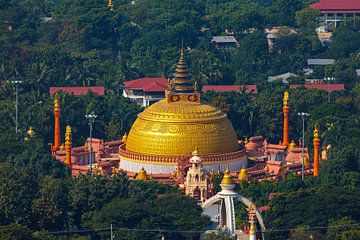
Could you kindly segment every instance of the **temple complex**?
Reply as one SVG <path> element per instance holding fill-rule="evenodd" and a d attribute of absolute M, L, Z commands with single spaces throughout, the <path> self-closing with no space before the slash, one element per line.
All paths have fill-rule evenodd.
<path fill-rule="evenodd" d="M 284 92 L 283 111 L 283 134 L 282 141 L 277 144 L 270 143 L 263 136 L 253 136 L 248 139 L 242 140 L 238 139 L 231 123 L 226 114 L 215 107 L 202 102 L 197 81 L 193 80 L 187 66 L 184 50 L 182 50 L 172 79 L 168 79 L 168 86 L 163 99 L 146 108 L 137 118 L 128 134 L 124 134 L 121 140 L 106 142 L 100 139 L 92 138 L 92 152 L 89 148 L 90 139 L 82 146 L 72 146 L 71 127 L 66 126 L 65 143 L 61 143 L 60 130 L 60 118 L 61 112 L 59 95 L 55 93 L 54 104 L 54 114 L 55 118 L 54 139 L 51 150 L 56 159 L 64 163 L 71 168 L 73 176 L 87 173 L 90 168 L 90 151 L 94 160 L 92 167 L 92 174 L 115 174 L 120 171 L 125 171 L 130 179 L 146 180 L 151 179 L 170 184 L 176 184 L 189 195 L 195 196 L 201 203 L 213 195 L 213 187 L 209 180 L 227 169 L 235 182 L 244 185 L 253 180 L 271 180 L 286 179 L 287 174 L 292 173 L 300 176 L 302 171 L 302 150 L 301 143 L 296 144 L 289 136 L 289 115 L 291 111 L 288 92 Z M 317 126 L 314 132 L 314 154 L 312 160 L 307 147 L 304 148 L 304 174 L 317 176 L 320 162 L 320 138 Z"/>

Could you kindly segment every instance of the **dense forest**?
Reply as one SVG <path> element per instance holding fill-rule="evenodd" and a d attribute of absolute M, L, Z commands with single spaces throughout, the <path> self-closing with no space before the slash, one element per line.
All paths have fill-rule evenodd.
<path fill-rule="evenodd" d="M 252 183 L 237 191 L 253 199 L 258 206 L 271 206 L 264 214 L 268 239 L 340 239 L 359 239 L 360 161 L 360 84 L 354 70 L 360 68 L 360 19 L 345 21 L 338 29 L 334 29 L 332 41 L 328 46 L 322 46 L 315 33 L 318 13 L 307 7 L 311 0 L 177 0 L 115 0 L 113 12 L 108 9 L 106 1 L 92 0 L 37 1 L 33 0 L 0 1 L 0 171 L 0 236 L 11 239 L 75 239 L 75 235 L 48 233 L 60 231 L 75 231 L 79 239 L 109 239 L 109 231 L 81 232 L 82 229 L 101 229 L 113 224 L 117 228 L 140 229 L 170 229 L 174 232 L 150 232 L 115 230 L 116 239 L 159 239 L 164 236 L 168 239 L 198 239 L 201 231 L 206 230 L 210 220 L 201 216 L 201 209 L 190 199 L 172 187 L 150 182 L 129 181 L 125 176 L 85 176 L 70 179 L 69 170 L 52 158 L 48 146 L 53 136 L 53 103 L 48 91 L 50 86 L 103 86 L 107 89 L 106 96 L 87 95 L 83 96 L 61 95 L 62 117 L 62 128 L 69 124 L 73 127 L 73 141 L 75 146 L 83 145 L 88 135 L 88 127 L 84 114 L 94 112 L 97 116 L 93 136 L 107 140 L 118 139 L 129 130 L 141 108 L 121 95 L 122 82 L 140 77 L 168 77 L 172 74 L 183 42 L 192 75 L 203 84 L 258 84 L 258 93 L 256 97 L 246 93 L 207 93 L 202 95 L 203 100 L 216 105 L 227 113 L 240 139 L 260 134 L 276 144 L 282 137 L 282 97 L 285 90 L 290 92 L 290 137 L 296 141 L 300 138 L 301 124 L 296 112 L 307 112 L 311 114 L 306 122 L 305 143 L 311 149 L 314 124 L 320 123 L 322 147 L 331 144 L 329 160 L 322 163 L 319 178 L 309 177 L 304 181 L 290 175 L 287 181 Z M 289 89 L 280 82 L 267 83 L 267 76 L 288 72 L 301 73 L 308 58 L 335 58 L 335 64 L 325 67 L 316 67 L 310 78 L 335 77 L 337 83 L 345 83 L 346 91 L 332 93 L 328 103 L 326 90 Z M 274 26 L 296 27 L 297 33 L 281 35 L 274 43 L 274 50 L 269 52 L 265 29 Z M 239 42 L 239 47 L 226 50 L 215 49 L 211 42 L 211 36 L 225 35 L 231 31 Z M 23 81 L 19 86 L 19 134 L 15 135 L 15 86 L 11 82 L 18 80 Z M 245 222 L 244 207 L 237 206 L 238 226 Z M 35 131 L 35 136 L 29 139 L 26 132 L 31 125 Z M 302 76 L 291 80 L 297 83 L 305 81 Z M 269 193 L 277 193 L 273 199 L 268 199 Z"/>

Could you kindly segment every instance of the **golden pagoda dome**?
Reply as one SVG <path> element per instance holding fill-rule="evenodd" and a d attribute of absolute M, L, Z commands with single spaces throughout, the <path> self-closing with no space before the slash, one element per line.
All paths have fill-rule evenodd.
<path fill-rule="evenodd" d="M 139 114 L 130 131 L 126 143 L 126 151 L 149 155 L 181 156 L 190 155 L 196 145 L 198 150 L 202 155 L 219 154 L 237 151 L 239 148 L 235 132 L 231 124 L 226 115 L 218 109 L 210 105 L 191 102 L 181 102 L 169 103 L 164 99 L 152 105 Z"/>
<path fill-rule="evenodd" d="M 221 182 L 221 185 L 234 185 L 235 183 L 231 175 L 228 166 L 227 168 Z"/>
<path fill-rule="evenodd" d="M 240 171 L 238 175 L 238 179 L 241 181 L 248 181 L 248 175 L 247 171 L 245 167 L 243 167 Z"/>
<path fill-rule="evenodd" d="M 135 179 L 137 180 L 146 181 L 147 179 L 147 177 L 145 169 L 142 167 Z"/>
<path fill-rule="evenodd" d="M 142 163 L 146 169 L 150 174 L 157 173 L 172 173 L 181 158 L 186 157 L 201 158 L 202 163 L 209 168 L 223 164 L 230 164 L 231 169 L 240 167 L 246 163 L 246 152 L 243 146 L 239 145 L 237 137 L 232 125 L 227 117 L 227 115 L 217 108 L 211 105 L 205 104 L 200 101 L 200 94 L 197 90 L 197 81 L 192 80 L 190 72 L 187 70 L 187 66 L 183 49 L 173 78 L 168 83 L 168 88 L 165 93 L 165 99 L 159 101 L 146 108 L 143 112 L 138 115 L 129 132 L 125 143 L 120 146 L 119 151 L 120 161 L 121 168 L 133 172 L 139 171 L 139 163 Z M 196 151 L 192 154 L 196 146 Z"/>

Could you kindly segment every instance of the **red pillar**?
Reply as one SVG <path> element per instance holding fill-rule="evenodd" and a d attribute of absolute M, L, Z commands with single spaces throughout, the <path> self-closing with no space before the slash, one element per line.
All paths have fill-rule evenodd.
<path fill-rule="evenodd" d="M 313 141 L 314 149 L 314 154 L 313 171 L 313 176 L 318 176 L 319 172 L 319 161 L 320 155 L 319 151 L 320 141 L 319 137 L 315 136 L 314 137 Z"/>
<path fill-rule="evenodd" d="M 55 152 L 61 145 L 61 139 L 60 120 L 61 110 L 59 107 L 58 109 L 54 109 L 55 124 L 54 133 L 54 146 Z"/>
<path fill-rule="evenodd" d="M 290 109 L 286 104 L 283 108 L 284 119 L 283 132 L 283 138 L 282 145 L 287 146 L 289 145 L 289 114 L 289 109 Z"/>

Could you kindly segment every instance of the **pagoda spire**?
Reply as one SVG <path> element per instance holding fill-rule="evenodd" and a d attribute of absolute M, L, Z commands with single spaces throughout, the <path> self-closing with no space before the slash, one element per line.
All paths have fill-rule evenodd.
<path fill-rule="evenodd" d="M 179 61 L 178 61 L 173 78 L 170 82 L 170 84 L 169 89 L 174 92 L 177 93 L 191 93 L 195 91 L 197 87 L 197 84 L 195 84 L 195 81 L 191 79 L 191 75 L 188 69 L 187 63 L 186 61 L 184 48 L 182 47 L 181 49 Z"/>

